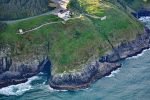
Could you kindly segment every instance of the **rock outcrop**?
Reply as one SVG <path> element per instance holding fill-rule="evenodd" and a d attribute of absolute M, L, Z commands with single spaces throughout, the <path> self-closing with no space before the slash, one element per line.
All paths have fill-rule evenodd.
<path fill-rule="evenodd" d="M 112 71 L 117 69 L 117 68 L 121 67 L 121 64 L 118 64 L 118 62 L 126 58 L 134 56 L 140 53 L 145 49 L 146 49 L 150 48 L 150 30 L 147 28 L 145 28 L 145 33 L 141 34 L 139 34 L 135 40 L 125 43 L 120 44 L 118 47 L 114 48 L 116 50 L 114 50 L 109 54 L 100 58 L 99 61 L 92 62 L 92 63 L 84 67 L 85 68 L 81 70 L 81 72 L 70 73 L 66 74 L 58 75 L 52 75 L 52 76 L 49 83 L 52 88 L 59 89 L 65 89 L 70 90 L 82 88 L 86 88 L 86 87 L 90 86 L 91 83 L 107 75 L 111 74 Z"/>
<path fill-rule="evenodd" d="M 104 76 L 108 75 L 114 70 L 120 67 L 121 67 L 121 65 L 116 63 L 102 63 L 98 61 L 94 61 L 96 62 L 93 62 L 89 65 L 85 66 L 85 68 L 80 71 L 82 72 L 68 73 L 61 75 L 55 75 L 51 77 L 50 82 L 51 83 L 49 83 L 51 87 L 57 89 L 62 90 L 66 89 L 64 90 L 71 90 L 76 89 L 85 88 L 89 86 L 90 86 L 90 84 L 98 79 L 103 77 Z"/>
<path fill-rule="evenodd" d="M 145 33 L 140 35 L 140 33 L 135 40 L 125 43 L 123 43 L 117 47 L 109 54 L 100 58 L 100 62 L 111 62 L 111 63 L 119 61 L 129 57 L 131 57 L 140 53 L 144 50 L 150 48 L 150 30 L 147 28 L 145 28 Z"/>
<path fill-rule="evenodd" d="M 49 57 L 44 56 L 40 56 L 34 55 L 26 57 L 23 58 L 23 60 L 21 60 L 22 58 L 24 56 L 20 57 L 16 57 L 6 56 L 4 51 L 1 51 L 0 58 L 0 88 L 5 87 L 11 85 L 19 84 L 20 83 L 25 82 L 29 79 L 28 78 L 38 74 L 40 72 L 45 72 L 49 74 L 50 76 L 50 66 L 51 64 L 48 58 Z M 8 51 L 9 50 L 5 49 L 7 52 L 8 54 Z"/>

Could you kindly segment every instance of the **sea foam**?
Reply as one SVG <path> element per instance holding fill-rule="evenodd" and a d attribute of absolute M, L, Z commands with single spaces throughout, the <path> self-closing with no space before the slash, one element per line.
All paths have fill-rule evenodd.
<path fill-rule="evenodd" d="M 112 71 L 110 75 L 106 76 L 107 77 L 113 77 L 118 73 L 120 72 L 120 68 L 119 68 L 116 70 Z"/>
<path fill-rule="evenodd" d="M 150 16 L 147 16 L 139 18 L 140 21 L 143 22 L 150 22 Z"/>
<path fill-rule="evenodd" d="M 150 16 L 147 16 L 139 18 L 139 22 L 140 20 L 143 24 L 144 22 L 145 24 L 149 29 L 150 27 Z"/>
<path fill-rule="evenodd" d="M 14 95 L 18 96 L 23 94 L 28 91 L 32 89 L 32 84 L 31 86 L 32 81 L 38 80 L 40 78 L 38 76 L 34 76 L 34 77 L 29 78 L 27 82 L 16 85 L 12 85 L 7 87 L 5 87 L 1 89 L 0 90 L 0 94 L 3 95 L 9 96 Z"/>
<path fill-rule="evenodd" d="M 65 92 L 69 90 L 60 90 L 54 89 L 48 85 L 48 88 L 50 92 Z"/>

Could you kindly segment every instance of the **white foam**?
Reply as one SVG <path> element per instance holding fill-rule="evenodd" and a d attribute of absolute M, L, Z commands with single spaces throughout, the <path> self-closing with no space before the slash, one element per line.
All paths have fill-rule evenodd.
<path fill-rule="evenodd" d="M 48 85 L 47 86 L 50 92 L 65 92 L 69 90 L 60 90 L 54 89 Z"/>
<path fill-rule="evenodd" d="M 138 19 L 142 22 L 150 22 L 150 16 L 145 16 L 147 17 L 142 17 Z"/>
<path fill-rule="evenodd" d="M 140 20 L 143 24 L 144 22 L 146 26 L 150 28 L 150 16 L 145 16 L 147 17 L 143 17 L 139 18 L 139 22 Z"/>
<path fill-rule="evenodd" d="M 32 87 L 31 82 L 40 78 L 38 76 L 34 76 L 34 77 L 29 78 L 27 82 L 16 85 L 12 85 L 7 87 L 5 87 L 1 89 L 0 90 L 0 94 L 8 96 L 13 95 L 14 95 L 18 96 L 23 94 L 28 91 L 32 89 Z"/>
<path fill-rule="evenodd" d="M 117 69 L 117 70 L 110 72 L 112 73 L 108 76 L 105 77 L 110 77 L 108 78 L 113 77 L 116 75 L 116 74 L 120 72 L 120 68 Z"/>

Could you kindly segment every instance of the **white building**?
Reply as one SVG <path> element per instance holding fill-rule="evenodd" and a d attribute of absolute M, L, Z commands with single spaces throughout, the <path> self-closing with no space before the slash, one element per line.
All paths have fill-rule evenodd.
<path fill-rule="evenodd" d="M 59 17 L 65 20 L 66 22 L 71 16 L 70 15 L 70 11 L 68 9 L 67 11 L 61 12 L 58 13 L 58 17 Z"/>
<path fill-rule="evenodd" d="M 19 29 L 19 34 L 23 34 L 23 30 L 21 29 Z"/>

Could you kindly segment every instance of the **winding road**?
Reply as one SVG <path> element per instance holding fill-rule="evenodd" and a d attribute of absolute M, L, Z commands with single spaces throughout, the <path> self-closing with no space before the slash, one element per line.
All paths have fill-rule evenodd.
<path fill-rule="evenodd" d="M 52 24 L 60 23 L 64 23 L 65 25 L 65 21 L 57 21 L 53 22 L 49 22 L 41 25 L 30 30 L 29 30 L 19 33 L 16 34 L 23 34 L 31 32 L 39 29 L 45 26 Z M 82 17 L 81 14 L 80 16 L 72 18 L 70 18 L 67 20 L 72 20 L 77 19 Z"/>
<path fill-rule="evenodd" d="M 23 21 L 36 18 L 40 16 L 43 16 L 53 14 L 53 11 L 52 11 L 39 15 L 35 16 L 22 19 L 15 20 L 1 21 L 6 23 L 9 24 L 10 24 Z M 51 24 L 64 23 L 66 22 L 64 21 L 56 21 L 54 22 L 48 22 L 43 24 L 39 26 L 26 31 L 19 33 L 16 34 L 25 34 L 39 29 L 43 27 Z M 79 18 L 81 18 L 83 15 L 91 17 L 96 19 L 100 19 L 102 18 L 94 15 L 86 14 L 81 14 L 80 16 L 72 18 L 67 19 L 69 20 L 73 20 Z"/>
<path fill-rule="evenodd" d="M 94 15 L 89 14 L 85 13 L 87 14 L 83 14 L 89 17 L 97 19 L 101 19 L 101 17 Z"/>

